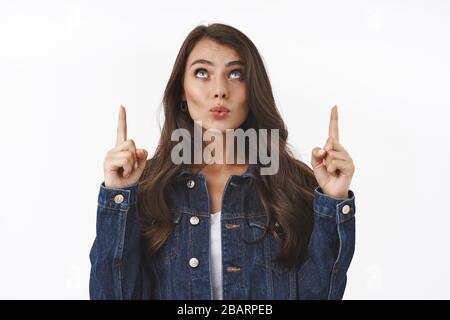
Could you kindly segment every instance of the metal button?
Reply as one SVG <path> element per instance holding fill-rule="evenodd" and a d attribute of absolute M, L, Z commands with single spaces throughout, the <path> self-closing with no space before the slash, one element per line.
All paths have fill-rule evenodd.
<path fill-rule="evenodd" d="M 199 262 L 197 258 L 191 258 L 189 261 L 189 265 L 194 268 L 198 266 Z"/>
<path fill-rule="evenodd" d="M 350 211 L 350 206 L 348 205 L 344 205 L 342 208 L 343 215 L 344 214 L 348 214 Z"/>
<path fill-rule="evenodd" d="M 124 198 L 122 194 L 117 194 L 114 198 L 114 202 L 117 204 L 119 204 L 123 202 Z"/>
<path fill-rule="evenodd" d="M 195 185 L 195 181 L 191 179 L 187 181 L 187 187 L 189 188 L 193 188 Z"/>
<path fill-rule="evenodd" d="M 199 218 L 196 216 L 194 216 L 190 218 L 190 223 L 193 225 L 197 225 L 199 222 Z"/>

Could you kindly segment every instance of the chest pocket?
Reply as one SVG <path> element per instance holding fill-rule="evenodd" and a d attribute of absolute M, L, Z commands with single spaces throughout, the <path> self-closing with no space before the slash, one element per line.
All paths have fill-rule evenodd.
<path fill-rule="evenodd" d="M 247 227 L 243 235 L 243 239 L 250 240 L 255 240 L 261 238 L 264 234 L 264 237 L 260 242 L 253 244 L 249 244 L 249 253 L 252 257 L 251 261 L 259 265 L 270 267 L 271 270 L 281 275 L 289 272 L 289 269 L 281 265 L 276 259 L 277 258 L 281 248 L 281 240 L 274 237 L 274 236 L 270 231 L 265 234 L 266 230 L 266 216 L 261 217 L 253 217 L 247 219 Z"/>
<path fill-rule="evenodd" d="M 265 267 L 266 263 L 267 245 L 267 237 L 265 224 L 266 224 L 266 216 L 259 216 L 255 217 L 244 218 L 242 223 L 241 234 L 240 240 L 243 254 L 245 254 L 247 261 L 252 264 L 261 266 Z"/>

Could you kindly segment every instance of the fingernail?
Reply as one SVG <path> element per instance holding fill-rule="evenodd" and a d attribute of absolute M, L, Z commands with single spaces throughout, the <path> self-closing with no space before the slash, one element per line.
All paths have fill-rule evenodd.
<path fill-rule="evenodd" d="M 320 149 L 319 151 L 319 155 L 323 155 L 325 152 L 325 150 L 324 149 Z"/>

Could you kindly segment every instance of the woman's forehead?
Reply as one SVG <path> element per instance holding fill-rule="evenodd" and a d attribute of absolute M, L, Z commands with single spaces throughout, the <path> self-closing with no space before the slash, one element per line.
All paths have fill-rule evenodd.
<path fill-rule="evenodd" d="M 207 60 L 215 64 L 217 63 L 224 64 L 228 63 L 230 61 L 239 60 L 240 56 L 235 49 L 229 46 L 223 45 L 209 39 L 202 39 L 195 45 L 188 58 L 188 64 L 190 64 L 196 60 L 203 59 Z"/>

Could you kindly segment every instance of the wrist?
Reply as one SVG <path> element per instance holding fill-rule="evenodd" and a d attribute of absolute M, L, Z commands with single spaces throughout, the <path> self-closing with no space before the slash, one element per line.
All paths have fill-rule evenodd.
<path fill-rule="evenodd" d="M 319 189 L 321 189 L 323 194 L 329 197 L 333 198 L 337 200 L 344 200 L 349 199 L 349 194 L 348 190 L 346 193 L 329 193 L 322 190 L 322 188 Z"/>

